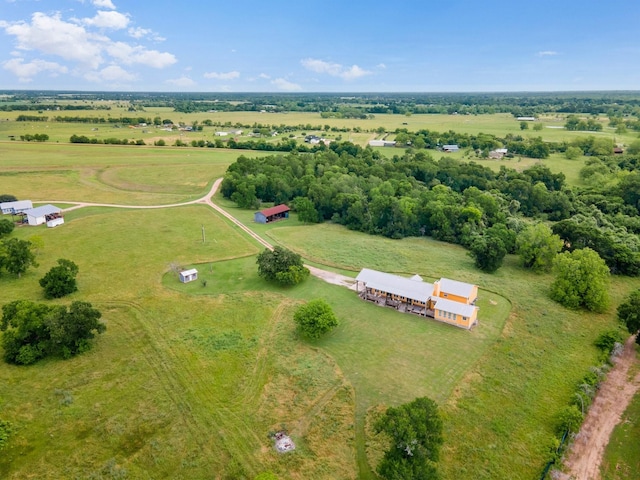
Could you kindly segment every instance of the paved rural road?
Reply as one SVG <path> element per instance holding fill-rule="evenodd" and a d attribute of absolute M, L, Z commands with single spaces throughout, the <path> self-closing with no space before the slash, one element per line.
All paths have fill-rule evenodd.
<path fill-rule="evenodd" d="M 209 192 L 202 197 L 191 201 L 173 204 L 141 206 L 139 205 L 128 205 L 101 203 L 61 201 L 38 201 L 35 203 L 63 203 L 74 205 L 62 211 L 67 212 L 85 207 L 106 207 L 136 209 L 154 209 L 167 208 L 198 204 L 206 204 L 231 221 L 247 234 L 253 238 L 266 248 L 273 250 L 273 246 L 237 219 L 213 202 L 212 198 L 217 191 L 223 179 L 219 178 L 213 184 Z M 336 273 L 314 267 L 309 265 L 304 265 L 310 270 L 311 274 L 329 283 L 355 289 L 355 282 L 353 278 Z"/>

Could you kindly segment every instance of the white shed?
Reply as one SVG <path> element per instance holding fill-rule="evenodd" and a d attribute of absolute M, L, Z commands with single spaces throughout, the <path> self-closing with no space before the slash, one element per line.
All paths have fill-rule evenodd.
<path fill-rule="evenodd" d="M 4 202 L 0 203 L 0 208 L 3 214 L 18 214 L 24 212 L 33 208 L 31 200 L 20 200 L 22 201 Z"/>
<path fill-rule="evenodd" d="M 192 281 L 197 280 L 198 276 L 198 272 L 195 268 L 193 269 L 186 270 L 179 272 L 179 274 L 180 282 L 185 283 L 191 282 Z"/>
<path fill-rule="evenodd" d="M 55 219 L 60 218 L 61 209 L 53 205 L 48 204 L 39 207 L 28 210 L 24 212 L 26 214 L 28 223 L 30 225 L 40 225 L 44 223 Z"/>

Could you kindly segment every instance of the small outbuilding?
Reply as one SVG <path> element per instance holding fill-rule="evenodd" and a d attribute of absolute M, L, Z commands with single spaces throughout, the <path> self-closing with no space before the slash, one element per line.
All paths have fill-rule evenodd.
<path fill-rule="evenodd" d="M 180 272 L 179 271 L 179 276 L 180 282 L 184 283 L 188 283 L 197 280 L 198 276 L 198 270 L 194 268 L 194 269 L 185 270 Z"/>
<path fill-rule="evenodd" d="M 290 209 L 287 205 L 283 204 L 279 205 L 265 209 L 254 214 L 254 221 L 257 223 L 262 223 L 264 224 L 279 220 L 288 218 Z"/>
<path fill-rule="evenodd" d="M 442 151 L 447 152 L 457 152 L 459 151 L 459 147 L 457 144 L 453 144 L 451 145 L 443 145 L 442 147 Z"/>
<path fill-rule="evenodd" d="M 62 218 L 61 209 L 51 204 L 47 204 L 39 207 L 30 209 L 23 212 L 27 219 L 27 223 L 32 226 L 40 225 L 45 223 L 52 222 L 52 227 L 60 224 L 52 221 Z"/>
<path fill-rule="evenodd" d="M 21 201 L 5 202 L 0 203 L 0 208 L 3 214 L 10 214 L 14 215 L 22 213 L 33 208 L 31 200 L 19 200 Z"/>

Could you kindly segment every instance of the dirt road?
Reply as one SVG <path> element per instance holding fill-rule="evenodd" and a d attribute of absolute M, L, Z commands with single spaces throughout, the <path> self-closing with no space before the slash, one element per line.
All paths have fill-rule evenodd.
<path fill-rule="evenodd" d="M 580 431 L 566 456 L 565 465 L 568 475 L 562 478 L 581 480 L 600 480 L 600 469 L 604 452 L 614 427 L 619 423 L 622 415 L 636 392 L 640 391 L 640 371 L 633 379 L 629 379 L 629 371 L 632 365 L 638 361 L 635 350 L 635 338 L 631 337 L 626 342 L 623 353 L 617 360 L 599 389 Z"/>
<path fill-rule="evenodd" d="M 231 221 L 247 234 L 253 238 L 266 248 L 273 250 L 272 245 L 230 214 L 213 202 L 212 198 L 217 191 L 223 179 L 219 178 L 213 183 L 209 192 L 201 198 L 186 202 L 173 204 L 140 206 L 100 203 L 80 202 L 58 201 L 37 201 L 37 203 L 61 203 L 72 204 L 73 206 L 63 210 L 64 213 L 70 211 L 80 208 L 93 206 L 134 209 L 155 209 L 176 207 L 180 206 L 198 204 L 206 204 Z M 349 288 L 355 288 L 355 283 L 354 279 L 337 273 L 320 269 L 309 265 L 304 265 L 310 270 L 311 274 L 329 283 L 342 286 Z"/>

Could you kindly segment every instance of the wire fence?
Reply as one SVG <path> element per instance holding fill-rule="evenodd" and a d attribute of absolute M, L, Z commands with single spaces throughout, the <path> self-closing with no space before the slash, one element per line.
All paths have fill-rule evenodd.
<path fill-rule="evenodd" d="M 560 458 L 560 454 L 563 449 L 569 433 L 568 428 L 563 435 L 560 444 L 556 449 L 553 458 L 548 462 L 543 471 L 541 475 L 540 480 L 545 480 L 551 467 L 555 464 L 557 459 Z"/>

